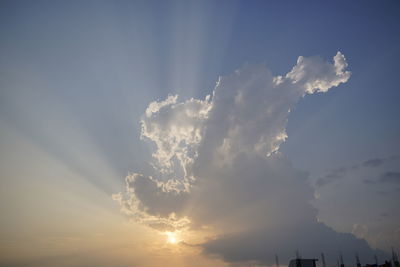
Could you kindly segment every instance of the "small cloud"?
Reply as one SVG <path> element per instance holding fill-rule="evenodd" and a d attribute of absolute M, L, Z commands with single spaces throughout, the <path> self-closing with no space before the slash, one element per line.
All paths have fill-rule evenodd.
<path fill-rule="evenodd" d="M 352 170 L 359 167 L 355 165 L 354 166 L 346 167 L 342 167 L 335 169 L 331 170 L 324 176 L 320 178 L 316 181 L 316 185 L 317 187 L 321 187 L 328 184 L 340 179 L 344 177 L 349 170 Z"/>
<path fill-rule="evenodd" d="M 339 50 L 334 58 L 334 64 L 332 64 L 325 62 L 319 57 L 314 57 L 306 58 L 302 56 L 298 57 L 297 64 L 293 68 L 286 76 L 287 79 L 291 79 L 293 83 L 302 83 L 306 89 L 306 93 L 311 94 L 318 92 L 327 92 L 330 88 L 338 86 L 341 83 L 345 83 L 351 77 L 351 72 L 345 70 L 348 65 L 343 54 Z"/>
<path fill-rule="evenodd" d="M 385 183 L 400 183 L 400 172 L 394 172 L 388 171 L 390 172 L 385 172 L 382 176 L 381 175 L 380 182 Z"/>
<path fill-rule="evenodd" d="M 357 171 L 362 171 L 366 168 L 374 168 L 382 166 L 389 163 L 394 160 L 398 160 L 399 156 L 389 156 L 391 157 L 378 158 L 374 158 L 364 161 L 360 164 L 355 164 L 348 166 L 344 166 L 334 169 L 330 170 L 329 169 L 325 175 L 316 180 L 315 184 L 317 187 L 321 187 L 346 177 L 351 177 L 350 173 Z M 379 182 L 400 182 L 400 173 L 396 172 L 387 172 L 378 180 L 380 181 L 376 181 L 369 179 L 364 179 L 363 182 L 370 185 L 375 184 Z"/>
<path fill-rule="evenodd" d="M 373 185 L 371 184 L 375 184 L 378 182 L 369 179 L 365 179 L 362 181 L 366 184 Z"/>
<path fill-rule="evenodd" d="M 352 234 L 353 234 L 359 238 L 365 238 L 368 232 L 368 228 L 367 226 L 362 224 L 356 224 L 358 223 L 354 224 L 353 225 Z"/>
<path fill-rule="evenodd" d="M 376 167 L 382 165 L 384 163 L 384 159 L 378 158 L 373 158 L 375 159 L 371 159 L 364 161 L 362 165 L 366 167 Z"/>
<path fill-rule="evenodd" d="M 316 186 L 319 187 L 321 187 L 329 183 L 330 182 L 326 180 L 323 178 L 319 178 L 316 182 Z"/>

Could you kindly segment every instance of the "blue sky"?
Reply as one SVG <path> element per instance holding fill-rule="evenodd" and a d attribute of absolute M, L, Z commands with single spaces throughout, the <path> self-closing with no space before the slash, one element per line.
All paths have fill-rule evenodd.
<path fill-rule="evenodd" d="M 398 202 L 399 181 L 380 189 L 364 189 L 376 206 L 372 211 L 377 216 L 365 219 L 370 210 L 356 205 L 350 209 L 329 206 L 329 199 L 343 187 L 348 188 L 343 198 L 351 201 L 365 179 L 372 179 L 389 172 L 399 173 L 398 160 L 400 144 L 398 67 L 400 40 L 400 4 L 396 1 L 304 1 L 15 1 L 2 1 L 0 5 L 0 90 L 1 160 L 4 167 L 1 181 L 3 189 L 13 193 L 23 184 L 59 184 L 50 177 L 45 179 L 39 168 L 28 182 L 21 173 L 31 171 L 28 167 L 42 152 L 65 166 L 102 194 L 103 200 L 112 212 L 118 213 L 118 208 L 111 199 L 111 195 L 123 190 L 125 176 L 131 172 L 155 172 L 149 164 L 155 145 L 140 139 L 140 120 L 150 102 L 164 100 L 169 95 L 179 94 L 180 102 L 192 98 L 202 99 L 213 91 L 219 76 L 226 76 L 248 64 L 265 64 L 274 76 L 289 73 L 299 56 L 318 56 L 329 61 L 340 50 L 345 56 L 352 74 L 346 83 L 326 93 L 311 95 L 300 99 L 288 118 L 286 130 L 288 138 L 279 149 L 297 168 L 309 173 L 311 185 L 315 187 L 321 201 L 314 204 L 320 212 L 323 222 L 339 231 L 350 232 L 362 225 L 367 227 L 369 235 L 363 236 L 373 248 L 386 249 L 391 245 L 400 246 L 398 216 L 381 216 L 385 206 L 391 212 L 400 212 L 393 204 Z M 314 183 L 332 170 L 359 165 L 370 159 L 386 159 L 394 156 L 393 161 L 386 161 L 376 171 L 360 170 L 356 173 L 346 172 L 341 174 L 344 178 L 320 188 Z M 22 220 L 11 211 L 34 208 L 26 205 L 29 201 L 25 200 L 10 208 L 2 204 L 2 210 L 11 219 L 2 226 L 2 233 L 14 228 L 11 223 Z M 375 239 L 387 225 L 397 233 L 391 242 Z M 0 201 L 8 204 L 13 197 L 5 193 Z M 356 218 L 345 216 L 353 210 L 361 210 Z M 53 170 L 61 176 L 61 181 L 70 179 L 67 174 Z M 28 154 L 24 142 L 34 146 Z M 24 219 L 29 223 L 36 215 L 30 215 Z M 380 197 L 377 191 L 386 193 L 387 198 Z M 396 195 L 387 188 L 397 188 Z M 93 194 L 86 198 L 96 202 Z M 385 222 L 379 223 L 380 217 L 385 217 Z M 365 220 L 374 221 L 370 226 Z M 80 186 L 73 185 L 71 191 Z"/>
<path fill-rule="evenodd" d="M 352 77 L 347 86 L 329 95 L 306 100 L 291 117 L 288 130 L 295 132 L 299 121 L 303 124 L 318 108 L 340 102 L 340 108 L 324 109 L 326 120 L 331 126 L 318 128 L 325 141 L 337 138 L 336 147 L 341 143 L 346 147 L 355 146 L 351 151 L 358 150 L 366 144 L 372 149 L 361 153 L 384 153 L 381 140 L 393 140 L 385 149 L 392 149 L 399 131 L 394 114 L 398 113 L 395 66 L 398 55 L 399 34 L 398 33 L 397 2 L 376 3 L 372 2 L 300 3 L 255 1 L 248 3 L 231 1 L 207 2 L 110 2 L 30 3 L 18 2 L 3 3 L 2 13 L 2 68 L 17 76 L 17 70 L 33 69 L 45 79 L 51 93 L 60 98 L 66 107 L 76 110 L 83 109 L 78 117 L 97 120 L 89 113 L 106 112 L 101 107 L 104 103 L 110 109 L 109 96 L 115 99 L 113 108 L 120 112 L 122 108 L 134 109 L 136 118 L 144 110 L 146 103 L 156 98 L 162 98 L 171 93 L 176 93 L 185 98 L 203 96 L 211 92 L 217 77 L 229 73 L 247 63 L 265 62 L 275 74 L 286 73 L 299 55 L 309 56 L 318 55 L 327 58 L 338 50 L 344 53 L 351 64 Z M 346 137 L 339 135 L 345 131 Z"/>

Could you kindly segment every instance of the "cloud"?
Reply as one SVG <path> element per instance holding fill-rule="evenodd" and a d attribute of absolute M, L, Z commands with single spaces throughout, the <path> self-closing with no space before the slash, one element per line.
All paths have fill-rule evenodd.
<path fill-rule="evenodd" d="M 400 183 L 400 172 L 396 172 L 388 171 L 389 172 L 385 172 L 380 178 L 380 182 L 387 183 Z"/>
<path fill-rule="evenodd" d="M 373 158 L 354 164 L 327 171 L 327 173 L 316 180 L 316 186 L 318 198 L 315 198 L 312 203 L 318 210 L 318 217 L 330 226 L 341 231 L 350 231 L 360 238 L 366 239 L 371 246 L 389 250 L 391 246 L 399 246 L 400 242 L 400 237 L 392 234 L 398 228 L 399 214 L 399 207 L 397 204 L 399 200 L 398 187 L 400 179 L 399 156 L 389 156 Z M 335 178 L 332 174 L 338 174 Z M 384 217 L 382 214 L 389 215 Z"/>
<path fill-rule="evenodd" d="M 353 262 L 354 252 L 356 249 L 364 260 L 368 254 L 372 256 L 370 247 L 365 240 L 353 237 L 355 235 L 348 233 L 339 233 L 321 223 L 312 223 L 286 229 L 283 231 L 273 231 L 257 230 L 249 232 L 244 232 L 219 238 L 211 241 L 205 244 L 205 249 L 206 253 L 222 255 L 225 261 L 234 262 L 242 262 L 253 261 L 257 259 L 259 263 L 273 264 L 273 259 L 274 253 L 278 254 L 280 259 L 293 259 L 296 250 L 300 250 L 302 257 L 307 258 L 314 258 L 319 256 L 320 252 L 325 252 L 326 261 L 332 263 L 336 261 L 341 250 L 346 263 Z M 331 248 L 336 248 L 336 252 Z"/>
<path fill-rule="evenodd" d="M 334 56 L 334 63 L 333 65 L 328 62 L 323 61 L 320 57 L 314 57 L 306 58 L 301 56 L 298 58 L 296 66 L 285 77 L 291 79 L 293 83 L 298 83 L 300 82 L 303 87 L 305 87 L 307 93 L 311 94 L 317 92 L 326 92 L 332 87 L 338 86 L 341 83 L 345 83 L 350 77 L 351 73 L 345 70 L 348 65 L 344 56 L 344 55 L 339 52 Z"/>
<path fill-rule="evenodd" d="M 363 166 L 370 167 L 376 167 L 382 165 L 384 163 L 384 159 L 378 158 L 373 158 L 375 159 L 370 159 L 363 162 Z"/>
<path fill-rule="evenodd" d="M 351 167 L 343 167 L 331 170 L 322 177 L 320 178 L 316 181 L 316 185 L 317 187 L 321 187 L 328 184 L 333 182 L 346 176 L 345 175 L 350 169 L 354 169 L 359 167 L 357 166 L 353 166 Z"/>
<path fill-rule="evenodd" d="M 350 234 L 339 234 L 317 220 L 317 211 L 310 203 L 314 193 L 308 181 L 308 174 L 295 169 L 279 150 L 279 146 L 287 139 L 286 128 L 289 113 L 300 99 L 309 94 L 324 92 L 347 81 L 350 75 L 344 55 L 338 52 L 330 64 L 319 57 L 299 57 L 296 64 L 288 74 L 274 77 L 264 65 L 248 65 L 228 76 L 220 77 L 212 94 L 201 100 L 191 99 L 178 103 L 178 96 L 169 96 L 165 101 L 151 102 L 142 119 L 142 138 L 156 144 L 153 166 L 160 173 L 155 177 L 135 173 L 126 178 L 126 192 L 114 195 L 115 199 L 121 203 L 122 210 L 140 222 L 159 229 L 185 229 L 189 231 L 209 229 L 210 239 L 201 244 L 206 253 L 219 255 L 228 261 L 246 261 L 268 263 L 276 252 L 288 259 L 297 247 L 314 256 L 323 248 L 327 253 L 349 248 L 352 253 L 355 249 L 367 253 L 370 249 L 365 241 L 358 239 Z"/>
<path fill-rule="evenodd" d="M 379 178 L 379 179 L 372 180 L 370 179 L 364 179 L 363 181 L 365 184 L 374 185 L 386 183 L 391 184 L 395 184 L 400 183 L 400 172 L 390 171 L 385 171 Z"/>
<path fill-rule="evenodd" d="M 357 171 L 363 171 L 364 169 L 381 167 L 388 163 L 392 162 L 398 159 L 398 156 L 389 156 L 391 157 L 374 158 L 366 160 L 361 163 L 354 164 L 349 166 L 342 166 L 328 171 L 321 177 L 316 180 L 315 184 L 318 188 L 329 184 L 339 180 L 346 177 L 351 173 Z M 376 184 L 377 182 L 370 179 L 364 179 L 364 183 L 369 184 Z M 382 182 L 382 177 L 381 180 Z"/>
<path fill-rule="evenodd" d="M 358 237 L 361 238 L 365 238 L 365 237 L 368 232 L 368 228 L 367 226 L 362 224 L 356 224 L 358 223 L 354 224 L 353 225 L 352 234 L 353 234 Z"/>
<path fill-rule="evenodd" d="M 166 174 L 183 172 L 184 178 L 189 176 L 187 169 L 197 155 L 197 148 L 203 136 L 204 126 L 211 108 L 210 97 L 208 96 L 203 100 L 191 99 L 181 103 L 177 103 L 177 96 L 169 96 L 166 100 L 159 102 L 151 102 L 141 120 L 141 138 L 155 142 L 157 148 L 153 156 L 157 162 L 153 166 L 159 169 L 161 173 Z"/>

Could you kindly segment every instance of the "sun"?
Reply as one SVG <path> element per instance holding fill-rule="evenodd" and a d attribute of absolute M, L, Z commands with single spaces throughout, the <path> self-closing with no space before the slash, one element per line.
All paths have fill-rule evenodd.
<path fill-rule="evenodd" d="M 178 243 L 178 239 L 177 238 L 176 233 L 172 232 L 167 232 L 165 233 L 167 237 L 167 242 L 171 244 L 176 244 Z"/>

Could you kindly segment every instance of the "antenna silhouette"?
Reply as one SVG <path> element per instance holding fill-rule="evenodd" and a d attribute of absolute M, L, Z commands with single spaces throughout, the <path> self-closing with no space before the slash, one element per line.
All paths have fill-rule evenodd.
<path fill-rule="evenodd" d="M 393 267 L 399 267 L 400 265 L 398 258 L 398 256 L 396 252 L 395 253 L 393 246 L 392 248 L 392 255 Z"/>
<path fill-rule="evenodd" d="M 361 267 L 361 265 L 358 253 L 356 251 L 355 255 L 356 259 L 356 263 L 357 267 Z"/>
<path fill-rule="evenodd" d="M 296 250 L 296 267 L 301 267 L 301 259 L 300 261 L 301 257 L 298 250 Z"/>
<path fill-rule="evenodd" d="M 326 263 L 325 260 L 324 253 L 321 253 L 321 259 L 323 267 L 326 267 Z"/>
<path fill-rule="evenodd" d="M 340 267 L 345 267 L 342 254 L 340 251 L 340 257 L 339 255 L 340 261 Z"/>

